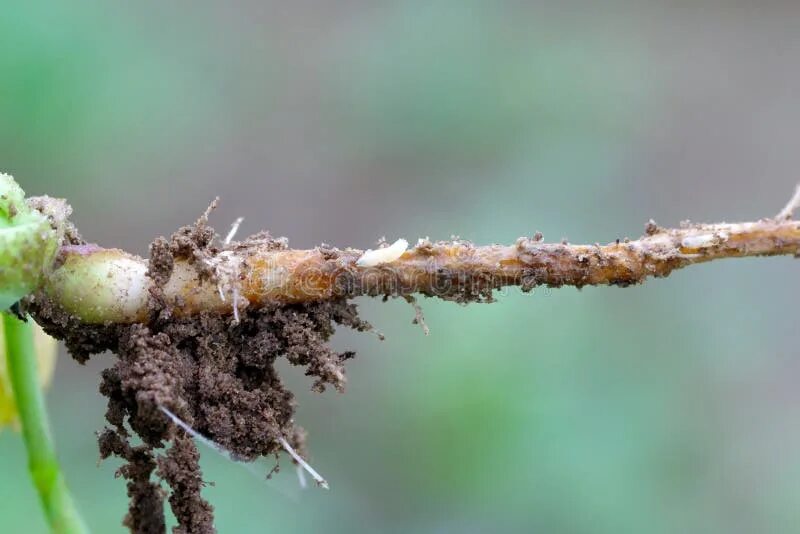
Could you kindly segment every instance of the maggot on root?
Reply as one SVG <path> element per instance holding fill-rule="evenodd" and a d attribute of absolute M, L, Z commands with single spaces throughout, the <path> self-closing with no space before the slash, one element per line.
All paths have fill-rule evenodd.
<path fill-rule="evenodd" d="M 164 532 L 163 489 L 152 478 L 153 473 L 171 488 L 169 502 L 179 524 L 175 532 L 213 532 L 212 508 L 200 495 L 202 483 L 196 446 L 186 433 L 188 429 L 213 441 L 239 459 L 249 460 L 288 449 L 305 456 L 304 432 L 294 424 L 295 397 L 283 385 L 274 367 L 278 356 L 304 368 L 319 392 L 329 385 L 341 390 L 345 383 L 344 364 L 354 353 L 333 351 L 327 343 L 337 324 L 361 330 L 371 329 L 348 299 L 361 295 L 404 297 L 413 303 L 413 293 L 462 302 L 491 302 L 493 290 L 510 284 L 529 290 L 537 286 L 629 285 L 669 275 L 673 270 L 717 259 L 749 256 L 796 255 L 800 254 L 800 223 L 791 220 L 800 194 L 776 217 L 747 223 L 690 225 L 668 230 L 648 222 L 645 236 L 637 240 L 616 240 L 606 245 L 546 244 L 538 234 L 509 245 L 476 246 L 466 241 L 433 242 L 420 239 L 412 249 L 402 240 L 373 252 L 322 246 L 308 250 L 291 250 L 286 241 L 261 232 L 239 243 L 227 238 L 219 245 L 205 215 L 194 225 L 180 229 L 168 240 L 161 237 L 152 243 L 149 262 L 118 250 L 85 244 L 74 231 L 63 247 L 42 289 L 24 301 L 24 306 L 50 334 L 65 340 L 72 356 L 83 362 L 93 353 L 110 350 L 119 356 L 115 364 L 103 373 L 100 391 L 108 398 L 107 427 L 100 435 L 101 457 L 119 456 L 127 462 L 119 471 L 127 480 L 130 508 L 124 523 L 134 532 Z M 131 444 L 132 433 L 141 437 L 142 445 Z M 172 443 L 167 453 L 159 452 L 166 443 Z"/>

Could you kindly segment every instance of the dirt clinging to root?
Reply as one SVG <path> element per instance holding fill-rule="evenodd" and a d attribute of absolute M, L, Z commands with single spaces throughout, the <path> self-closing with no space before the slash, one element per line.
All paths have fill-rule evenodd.
<path fill-rule="evenodd" d="M 200 495 L 203 484 L 195 441 L 164 412 L 168 410 L 197 432 L 228 450 L 236 459 L 251 460 L 281 451 L 280 437 L 286 439 L 299 454 L 305 455 L 304 431 L 294 423 L 295 397 L 283 384 L 274 366 L 278 357 L 285 357 L 290 363 L 306 367 L 306 374 L 314 378 L 313 389 L 321 392 L 329 385 L 341 391 L 345 383 L 344 362 L 354 356 L 353 352 L 335 353 L 327 343 L 337 324 L 367 331 L 371 326 L 358 318 L 356 306 L 343 300 L 297 305 L 279 305 L 258 309 L 242 309 L 238 324 L 229 316 L 206 314 L 177 318 L 159 288 L 169 279 L 175 259 L 187 259 L 195 264 L 206 283 L 217 283 L 209 260 L 221 251 L 213 245 L 215 233 L 207 224 L 208 211 L 196 224 L 179 229 L 169 240 L 160 237 L 152 243 L 149 275 L 155 284 L 150 299 L 150 322 L 125 326 L 101 327 L 88 336 L 73 334 L 79 328 L 56 310 L 38 309 L 34 303 L 29 310 L 57 336 L 71 340 L 69 345 L 75 358 L 82 362 L 92 353 L 110 349 L 119 356 L 114 364 L 103 372 L 99 391 L 109 400 L 106 415 L 109 426 L 98 435 L 101 457 L 117 456 L 126 462 L 117 473 L 126 479 L 130 505 L 124 524 L 134 533 L 158 534 L 165 531 L 163 504 L 166 494 L 158 479 L 166 483 L 170 490 L 168 501 L 178 522 L 175 533 L 213 533 L 213 507 Z M 276 249 L 286 247 L 285 239 L 273 239 Z M 262 232 L 252 239 L 272 239 Z M 135 434 L 142 444 L 132 445 Z"/>

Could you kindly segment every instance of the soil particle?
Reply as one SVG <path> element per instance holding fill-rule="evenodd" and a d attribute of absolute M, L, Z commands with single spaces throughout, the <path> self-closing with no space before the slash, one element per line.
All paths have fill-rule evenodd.
<path fill-rule="evenodd" d="M 156 286 L 160 287 L 166 284 L 172 274 L 174 266 L 174 253 L 170 243 L 165 237 L 158 237 L 150 244 L 150 255 L 147 275 L 154 280 Z"/>
<path fill-rule="evenodd" d="M 210 261 L 220 250 L 212 244 L 216 235 L 214 230 L 208 223 L 209 214 L 217 207 L 218 199 L 215 199 L 194 225 L 186 225 L 173 234 L 169 242 L 170 251 L 173 258 L 186 260 L 197 267 L 201 280 L 213 279 L 215 274 Z M 155 280 L 164 276 L 166 264 L 162 263 L 165 259 L 162 242 L 163 238 L 158 238 L 151 247 L 156 249 L 157 255 L 151 272 L 156 276 Z M 166 272 L 171 273 L 171 265 Z"/>
<path fill-rule="evenodd" d="M 662 231 L 662 230 L 652 218 L 645 224 L 645 236 L 652 236 L 657 234 Z"/>
<path fill-rule="evenodd" d="M 172 315 L 172 307 L 168 303 L 164 293 L 163 287 L 169 280 L 173 273 L 175 261 L 175 245 L 163 237 L 157 237 L 150 245 L 149 249 L 150 253 L 147 276 L 155 282 L 149 289 L 148 308 L 151 321 L 165 322 L 169 320 Z"/>
<path fill-rule="evenodd" d="M 72 212 L 72 208 L 65 202 L 46 196 L 32 197 L 27 199 L 28 206 L 42 213 L 48 217 L 53 228 L 57 229 L 59 223 L 55 219 L 49 211 L 55 203 L 62 202 L 61 206 L 60 221 L 63 226 L 64 234 L 62 240 L 62 245 L 82 245 L 86 243 L 81 236 L 74 225 L 67 219 Z"/>
<path fill-rule="evenodd" d="M 200 491 L 204 485 L 200 474 L 199 459 L 199 453 L 193 440 L 182 431 L 174 438 L 172 446 L 165 456 L 158 458 L 158 474 L 172 489 L 172 494 L 169 499 L 172 511 L 178 521 L 178 526 L 173 529 L 174 534 L 207 534 L 215 532 L 213 525 L 213 507 L 201 497 Z"/>
<path fill-rule="evenodd" d="M 284 436 L 302 455 L 305 450 L 302 431 L 294 425 L 295 402 L 293 394 L 285 388 L 274 367 L 277 358 L 283 356 L 292 364 L 306 366 L 306 374 L 315 378 L 313 389 L 321 392 L 328 384 L 342 391 L 345 383 L 344 362 L 354 356 L 352 352 L 338 353 L 326 345 L 337 323 L 368 330 L 368 325 L 357 317 L 355 307 L 344 300 L 310 305 L 281 306 L 243 312 L 238 325 L 231 325 L 231 318 L 210 314 L 130 326 L 120 335 L 117 351 L 118 361 L 102 375 L 101 391 L 109 400 L 107 419 L 121 438 L 126 435 L 126 425 L 134 431 L 151 451 L 161 447 L 168 441 L 173 442 L 171 465 L 163 464 L 158 473 L 171 488 L 170 503 L 180 523 L 178 532 L 211 532 L 211 507 L 200 498 L 200 484 L 189 487 L 186 477 L 199 481 L 201 476 L 198 466 L 187 457 L 188 445 L 175 436 L 175 427 L 159 408 L 167 408 L 198 432 L 226 449 L 237 459 L 248 460 L 278 453 L 282 448 L 277 439 Z M 180 468 L 183 474 L 179 477 L 175 472 Z"/>
<path fill-rule="evenodd" d="M 244 248 L 245 249 L 253 247 L 264 248 L 268 250 L 287 250 L 289 247 L 288 239 L 284 237 L 274 237 L 267 231 L 261 231 L 250 236 L 245 240 L 241 242 L 232 242 L 229 248 L 234 249 Z M 320 248 L 326 248 L 326 245 L 322 244 Z"/>
<path fill-rule="evenodd" d="M 41 294 L 33 294 L 20 302 L 20 308 L 23 313 L 29 313 L 42 327 L 45 332 L 56 339 L 64 340 L 66 347 L 73 358 L 81 364 L 85 363 L 91 355 L 103 352 L 107 350 L 115 351 L 117 346 L 120 334 L 126 327 L 111 324 L 105 325 L 85 325 L 80 320 L 61 309 Z"/>
<path fill-rule="evenodd" d="M 146 534 L 160 534 L 165 532 L 165 522 L 163 506 L 164 492 L 160 485 L 151 481 L 151 476 L 157 465 L 152 452 L 147 446 L 131 447 L 126 437 L 109 429 L 107 429 L 99 435 L 98 440 L 102 460 L 113 455 L 126 459 L 128 463 L 122 466 L 117 472 L 117 476 L 122 476 L 128 481 L 127 489 L 130 500 L 129 510 L 123 521 L 123 525 L 129 528 L 132 532 Z"/>

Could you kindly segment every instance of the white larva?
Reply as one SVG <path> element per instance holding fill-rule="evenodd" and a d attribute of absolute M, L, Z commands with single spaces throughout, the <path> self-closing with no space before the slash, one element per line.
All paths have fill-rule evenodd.
<path fill-rule="evenodd" d="M 372 267 L 398 260 L 408 248 L 408 242 L 401 238 L 396 241 L 390 246 L 374 250 L 370 249 L 363 253 L 356 263 L 357 267 Z"/>
<path fill-rule="evenodd" d="M 698 249 L 710 247 L 726 241 L 728 237 L 727 233 L 721 232 L 718 234 L 705 234 L 693 236 L 688 236 L 683 239 L 681 243 L 681 247 L 692 249 Z"/>

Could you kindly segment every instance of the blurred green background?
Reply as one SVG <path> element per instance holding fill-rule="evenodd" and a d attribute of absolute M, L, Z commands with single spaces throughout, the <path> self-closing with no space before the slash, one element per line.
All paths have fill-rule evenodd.
<path fill-rule="evenodd" d="M 52 3 L 5 1 L 0 9 L 0 170 L 13 174 L 29 193 L 68 197 L 75 209 L 74 220 L 88 239 L 144 255 L 151 239 L 194 220 L 217 194 L 223 200 L 212 220 L 223 233 L 237 216 L 244 216 L 243 234 L 268 229 L 300 248 L 323 243 L 370 248 L 380 236 L 443 239 L 453 234 L 479 242 L 509 242 L 540 229 L 547 239 L 593 242 L 640 235 L 645 221 L 753 219 L 778 212 L 798 178 L 800 121 L 800 5 L 794 2 L 391 2 L 111 2 L 81 1 Z M 298 369 L 282 367 L 300 396 L 299 422 L 309 430 L 313 465 L 327 477 L 333 489 L 300 491 L 290 463 L 270 482 L 205 450 L 203 460 L 220 532 L 557 532 L 562 533 L 797 532 L 800 524 L 800 403 L 797 313 L 798 263 L 782 258 L 702 265 L 640 287 L 540 290 L 529 296 L 509 289 L 496 304 L 462 306 L 430 300 L 422 301 L 432 335 L 424 337 L 405 302 L 361 300 L 363 313 L 388 339 L 340 331 L 333 344 L 358 350 L 347 393 L 316 395 Z M 71 486 L 94 532 L 117 532 L 126 507 L 124 482 L 113 477 L 117 463 L 98 463 L 94 432 L 103 426 L 104 401 L 97 391 L 98 374 L 112 356 L 98 356 L 83 368 L 62 354 L 49 401 L 57 444 Z M 8 431 L 0 434 L 0 531 L 41 533 L 46 529 L 26 471 L 20 436 Z"/>

